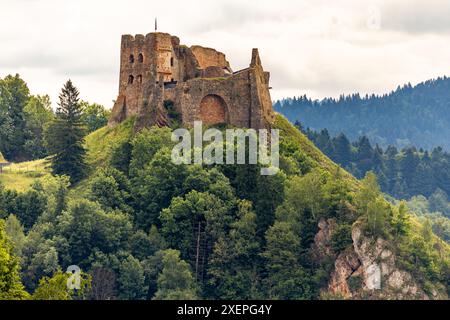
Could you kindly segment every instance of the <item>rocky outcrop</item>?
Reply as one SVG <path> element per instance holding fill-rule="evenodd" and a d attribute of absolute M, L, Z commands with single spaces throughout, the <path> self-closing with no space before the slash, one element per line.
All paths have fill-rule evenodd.
<path fill-rule="evenodd" d="M 357 297 L 371 297 L 403 299 L 420 299 L 422 300 L 430 298 L 408 272 L 401 270 L 396 266 L 395 255 L 388 242 L 380 238 L 375 239 L 364 236 L 361 228 L 358 223 L 352 229 L 353 249 L 361 262 L 362 286 L 353 295 Z"/>
<path fill-rule="evenodd" d="M 329 285 L 329 292 L 335 295 L 340 296 L 347 298 L 352 297 L 352 293 L 349 284 L 349 278 L 358 279 L 355 277 L 360 277 L 362 269 L 361 268 L 361 262 L 356 254 L 352 248 L 349 248 L 339 255 L 335 262 L 335 270 L 333 271 Z"/>
<path fill-rule="evenodd" d="M 350 299 L 418 299 L 422 300 L 447 298 L 445 294 L 434 291 L 430 294 L 426 294 L 410 273 L 400 269 L 396 264 L 396 258 L 390 243 L 381 238 L 375 239 L 364 235 L 360 223 L 355 223 L 352 229 L 352 235 L 353 245 L 337 255 L 332 251 L 330 243 L 333 231 L 336 225 L 335 220 L 322 220 L 319 224 L 319 231 L 315 238 L 314 251 L 317 257 L 321 255 L 334 256 L 335 262 L 328 286 L 324 291 L 330 295 Z"/>
<path fill-rule="evenodd" d="M 316 235 L 314 240 L 313 251 L 316 260 L 321 260 L 325 257 L 330 256 L 334 256 L 335 254 L 331 248 L 330 241 L 331 243 L 331 237 L 336 226 L 335 220 L 331 219 L 327 221 L 323 219 L 319 223 L 319 231 Z"/>

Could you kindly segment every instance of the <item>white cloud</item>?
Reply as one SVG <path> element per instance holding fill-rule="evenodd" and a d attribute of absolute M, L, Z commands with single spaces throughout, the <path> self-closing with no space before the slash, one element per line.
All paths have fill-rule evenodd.
<path fill-rule="evenodd" d="M 120 35 L 153 32 L 154 16 L 158 17 L 160 30 L 179 36 L 182 42 L 188 45 L 197 44 L 213 47 L 226 53 L 235 71 L 249 64 L 252 47 L 259 47 L 265 68 L 272 73 L 273 98 L 306 93 L 314 98 L 320 98 L 359 91 L 363 94 L 387 92 L 406 82 L 416 83 L 434 77 L 450 73 L 450 3 L 446 0 L 380 0 L 376 1 L 342 0 L 332 2 L 323 0 L 252 0 L 248 1 L 234 0 L 149 1 L 145 0 L 82 0 L 78 1 L 56 0 L 0 0 L 0 77 L 17 72 L 27 81 L 34 94 L 49 93 L 55 103 L 62 83 L 70 77 L 80 89 L 82 98 L 111 107 L 118 90 Z M 380 15 L 374 26 L 371 17 L 376 10 Z"/>

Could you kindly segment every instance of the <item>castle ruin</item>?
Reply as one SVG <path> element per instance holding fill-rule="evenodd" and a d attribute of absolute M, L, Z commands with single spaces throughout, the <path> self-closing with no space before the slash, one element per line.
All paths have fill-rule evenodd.
<path fill-rule="evenodd" d="M 270 72 L 264 72 L 257 48 L 253 49 L 251 63 L 248 68 L 233 72 L 224 54 L 213 49 L 196 46 L 189 47 L 182 45 L 177 37 L 164 33 L 155 32 L 145 35 L 122 35 L 119 95 L 115 103 L 109 125 L 113 126 L 132 116 L 136 116 L 136 129 L 157 125 L 166 126 L 178 123 L 191 128 L 194 122 L 201 120 L 206 125 L 228 124 L 237 127 L 258 129 L 269 128 L 274 119 L 269 87 Z"/>

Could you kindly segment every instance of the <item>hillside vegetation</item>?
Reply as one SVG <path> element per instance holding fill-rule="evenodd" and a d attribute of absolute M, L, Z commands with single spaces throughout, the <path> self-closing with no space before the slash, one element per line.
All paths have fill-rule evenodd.
<path fill-rule="evenodd" d="M 441 238 L 448 242 L 450 241 L 450 204 L 448 195 L 450 191 L 450 154 L 439 148 L 434 149 L 432 153 L 414 148 L 407 148 L 400 150 L 392 146 L 384 150 L 377 145 L 373 147 L 367 137 L 364 136 L 351 143 L 344 133 L 332 138 L 326 129 L 319 132 L 308 129 L 304 130 L 300 124 L 296 124 L 296 127 L 303 131 L 316 146 L 336 163 L 340 165 L 361 180 L 370 170 L 376 174 L 382 191 L 397 199 L 410 199 L 407 203 L 408 207 L 422 219 L 430 219 L 435 233 Z"/>
<path fill-rule="evenodd" d="M 57 117 L 58 109 L 56 113 L 52 108 L 52 103 L 48 95 L 31 95 L 27 83 L 17 74 L 15 75 L 9 75 L 4 78 L 0 78 L 0 152 L 8 161 L 15 162 L 24 162 L 44 158 L 53 153 L 49 150 L 49 146 L 45 138 L 45 130 Z M 83 101 L 79 101 L 79 106 L 81 110 L 80 121 L 86 131 L 90 133 L 106 125 L 110 112 L 100 105 Z"/>
<path fill-rule="evenodd" d="M 281 172 L 274 176 L 260 176 L 260 167 L 255 165 L 177 166 L 171 162 L 171 128 L 153 128 L 134 134 L 132 119 L 114 128 L 102 128 L 86 137 L 88 177 L 73 187 L 65 177 L 45 177 L 21 193 L 0 188 L 0 219 L 6 219 L 5 228 L 11 242 L 11 253 L 21 264 L 20 277 L 26 291 L 34 298 L 44 299 L 49 292 L 60 292 L 59 298 L 70 299 L 334 299 L 340 298 L 352 299 L 440 299 L 448 297 L 449 247 L 435 236 L 428 225 L 421 224 L 410 215 L 405 204 L 389 205 L 384 198 L 372 174 L 359 181 L 322 154 L 305 136 L 281 116 L 277 115 L 274 127 L 281 132 L 280 154 Z M 60 271 L 75 263 L 84 271 L 86 288 L 76 294 L 63 287 L 46 290 L 63 278 Z M 381 269 L 382 290 L 373 287 L 374 277 L 371 271 Z M 104 288 L 99 292 L 88 288 Z"/>
<path fill-rule="evenodd" d="M 50 175 L 50 170 L 49 170 L 47 161 L 44 159 L 32 161 L 19 163 L 13 163 L 8 166 L 3 168 L 3 171 L 0 175 L 0 184 L 6 188 L 21 192 L 27 191 L 35 180 L 39 180 L 45 177 Z"/>
<path fill-rule="evenodd" d="M 450 192 L 450 154 L 439 148 L 434 149 L 430 152 L 411 147 L 398 150 L 394 145 L 384 149 L 377 145 L 373 146 L 367 137 L 363 136 L 351 143 L 344 133 L 332 138 L 326 128 L 318 133 L 306 128 L 305 133 L 308 137 L 317 147 L 334 161 L 361 180 L 369 170 L 376 173 L 383 191 L 399 199 L 404 199 L 419 195 L 430 197 L 438 191 L 446 193 L 445 198 Z M 301 129 L 301 125 L 296 125 Z"/>
<path fill-rule="evenodd" d="M 131 138 L 133 134 L 134 118 L 129 118 L 119 126 L 111 127 L 106 126 L 88 135 L 85 140 L 85 146 L 87 150 L 87 162 L 90 168 L 97 168 L 100 166 L 108 164 L 113 150 Z"/>

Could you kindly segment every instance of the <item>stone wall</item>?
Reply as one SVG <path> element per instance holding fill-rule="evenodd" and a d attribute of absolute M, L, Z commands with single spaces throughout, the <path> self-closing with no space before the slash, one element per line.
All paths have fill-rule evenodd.
<path fill-rule="evenodd" d="M 127 35 L 122 37 L 120 79 L 119 94 L 113 109 L 110 125 L 114 125 L 131 116 L 138 115 L 137 130 L 154 125 L 171 125 L 165 105 L 169 101 L 180 114 L 184 125 L 188 127 L 192 126 L 194 121 L 203 120 L 208 124 L 227 123 L 238 127 L 259 128 L 268 128 L 273 121 L 272 104 L 269 89 L 269 72 L 264 72 L 257 49 L 253 50 L 250 67 L 234 74 L 224 54 L 213 49 L 196 46 L 190 48 L 180 45 L 179 38 L 163 33 L 151 33 L 146 36 L 138 35 L 134 37 Z"/>
<path fill-rule="evenodd" d="M 210 48 L 206 48 L 199 46 L 192 46 L 191 49 L 197 60 L 201 69 L 205 69 L 212 66 L 216 66 L 222 68 L 230 68 L 230 64 L 226 59 L 225 54 L 222 53 Z"/>

